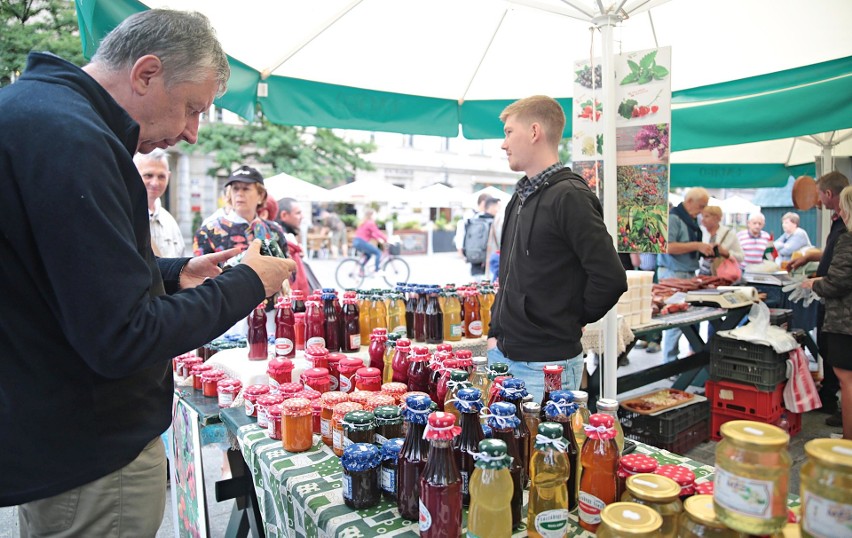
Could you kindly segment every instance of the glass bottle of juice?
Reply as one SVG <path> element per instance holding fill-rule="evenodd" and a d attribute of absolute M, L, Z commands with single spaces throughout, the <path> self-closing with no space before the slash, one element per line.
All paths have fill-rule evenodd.
<path fill-rule="evenodd" d="M 619 454 L 623 453 L 624 443 L 624 435 L 622 426 L 617 414 L 619 404 L 617 400 L 601 398 L 597 402 L 597 412 L 607 414 L 613 417 L 614 425 L 616 432 L 616 443 L 619 450 Z"/>
<path fill-rule="evenodd" d="M 360 314 L 356 299 L 352 298 L 344 298 L 343 311 L 343 347 L 342 351 L 346 353 L 354 353 L 360 351 L 361 342 L 360 335 Z"/>
<path fill-rule="evenodd" d="M 490 381 L 488 378 L 487 361 L 486 357 L 479 356 L 481 357 L 473 357 L 473 371 L 471 374 L 469 379 L 473 387 L 479 389 L 484 401 L 485 397 L 488 393 L 490 388 Z"/>
<path fill-rule="evenodd" d="M 549 394 L 553 391 L 562 390 L 562 376 L 564 369 L 561 365 L 548 365 L 543 367 L 544 381 L 544 391 L 541 403 L 541 419 L 543 422 L 546 418 L 544 412 L 545 404 L 551 399 Z"/>
<path fill-rule="evenodd" d="M 502 402 L 502 390 L 503 382 L 508 379 L 512 378 L 511 374 L 501 376 L 497 376 L 492 383 L 490 390 L 489 399 L 487 406 L 490 407 L 493 403 Z"/>
<path fill-rule="evenodd" d="M 403 333 L 406 331 L 405 308 L 405 303 L 399 293 L 394 292 L 388 295 L 389 300 L 388 307 L 388 331 L 391 332 Z"/>
<path fill-rule="evenodd" d="M 428 424 L 424 432 L 424 437 L 430 444 L 427 461 L 420 480 L 419 526 L 421 538 L 460 537 L 462 526 L 462 482 L 453 453 L 453 440 L 460 432 L 461 428 L 457 426 L 454 415 L 437 411 L 429 415 Z"/>
<path fill-rule="evenodd" d="M 547 421 L 559 423 L 563 429 L 563 436 L 568 442 L 566 450 L 571 466 L 571 471 L 567 482 L 568 494 L 568 510 L 572 511 L 577 508 L 579 492 L 579 481 L 581 474 L 580 452 L 574 436 L 572 424 L 572 418 L 578 408 L 573 402 L 572 391 L 562 390 L 550 392 L 550 399 L 545 405 L 545 415 Z"/>
<path fill-rule="evenodd" d="M 590 413 L 588 407 L 588 392 L 577 390 L 572 390 L 571 392 L 574 398 L 574 402 L 577 406 L 577 410 L 572 416 L 572 426 L 577 444 L 581 452 L 584 442 L 586 438 L 584 426 L 589 424 Z"/>
<path fill-rule="evenodd" d="M 480 296 L 480 306 L 481 318 L 483 326 L 483 334 L 487 334 L 490 326 L 491 310 L 494 300 L 494 292 L 492 287 L 488 284 L 481 287 Z"/>
<path fill-rule="evenodd" d="M 306 321 L 305 319 L 306 315 L 303 311 L 298 313 L 294 313 L 294 334 L 295 339 L 294 341 L 296 351 L 301 351 L 305 349 L 306 331 Z"/>
<path fill-rule="evenodd" d="M 305 332 L 306 338 L 306 347 L 313 345 L 317 345 L 325 347 L 324 317 L 319 302 L 310 300 L 306 301 L 306 328 Z"/>
<path fill-rule="evenodd" d="M 432 354 L 432 359 L 429 365 L 431 372 L 429 383 L 429 388 L 428 392 L 433 401 L 438 401 L 437 392 L 437 386 L 441 378 L 445 371 L 449 366 L 445 366 L 445 362 L 451 359 L 451 353 L 438 349 Z M 443 399 L 441 399 L 439 403 L 443 404 Z M 440 343 L 438 347 L 442 346 Z"/>
<path fill-rule="evenodd" d="M 530 434 L 528 441 L 528 449 L 531 458 L 534 451 L 535 439 L 535 434 L 538 430 L 539 425 L 542 423 L 541 416 L 540 404 L 532 401 L 532 396 L 528 395 L 524 400 L 522 404 L 522 418 Z"/>
<path fill-rule="evenodd" d="M 444 316 L 444 341 L 460 341 L 462 337 L 461 322 L 461 312 L 456 292 L 448 292 L 443 308 Z"/>
<path fill-rule="evenodd" d="M 337 309 L 335 305 L 335 295 L 332 293 L 326 293 L 322 295 L 322 303 L 324 318 L 324 328 L 326 347 L 329 351 L 338 352 L 342 347 L 342 340 L 340 332 L 341 325 Z"/>
<path fill-rule="evenodd" d="M 268 339 L 266 325 L 265 300 L 263 301 L 251 312 L 248 318 L 247 343 L 249 348 L 248 355 L 249 360 L 264 360 L 268 358 Z"/>
<path fill-rule="evenodd" d="M 504 380 L 501 392 L 502 401 L 510 403 L 515 406 L 516 416 L 520 420 L 514 432 L 523 473 L 522 476 L 522 484 L 526 487 L 529 480 L 530 445 L 529 444 L 530 432 L 523 418 L 522 405 L 523 398 L 527 396 L 528 394 L 525 388 L 525 383 L 522 379 L 514 378 Z"/>
<path fill-rule="evenodd" d="M 457 360 L 453 358 L 445 358 L 441 364 L 440 369 L 440 376 L 434 387 L 434 394 L 431 393 L 432 387 L 430 384 L 430 396 L 434 396 L 434 400 L 438 406 L 438 409 L 443 411 L 445 401 L 448 390 L 448 385 L 450 378 L 451 372 L 457 368 Z"/>
<path fill-rule="evenodd" d="M 414 341 L 422 343 L 426 341 L 426 300 L 428 295 L 427 290 L 428 288 L 424 286 L 417 286 L 417 300 L 414 312 Z"/>
<path fill-rule="evenodd" d="M 456 405 L 458 391 L 465 388 L 473 388 L 468 379 L 468 374 L 465 370 L 455 369 L 450 372 L 450 377 L 447 383 L 447 389 L 444 401 L 444 411 L 451 414 L 456 417 L 456 421 L 460 422 L 461 418 L 461 414 Z"/>
<path fill-rule="evenodd" d="M 385 345 L 383 360 L 383 375 L 382 377 L 383 383 L 387 383 L 392 382 L 393 372 L 392 363 L 396 348 L 397 341 L 400 339 L 400 334 L 392 332 L 388 334 L 388 339 Z"/>
<path fill-rule="evenodd" d="M 295 356 L 295 321 L 292 309 L 292 302 L 290 298 L 286 297 L 279 297 L 276 303 L 275 328 L 275 342 L 276 356 L 287 358 L 291 358 Z"/>
<path fill-rule="evenodd" d="M 586 430 L 587 438 L 581 453 L 581 462 L 583 469 L 580 481 L 579 510 L 579 525 L 590 532 L 595 532 L 601 521 L 600 512 L 608 505 L 616 502 L 617 478 L 616 476 L 619 458 L 618 448 L 615 442 L 614 420 L 610 415 L 598 413 L 590 416 L 590 424 Z"/>
<path fill-rule="evenodd" d="M 513 494 L 510 505 L 510 509 L 512 517 L 512 528 L 515 529 L 519 527 L 522 521 L 523 488 L 522 479 L 522 471 L 514 431 L 520 421 L 517 417 L 514 405 L 506 402 L 499 402 L 492 405 L 489 410 L 488 424 L 492 431 L 493 438 L 502 440 L 507 446 L 507 452 L 511 460 L 509 469 L 513 485 L 512 490 Z"/>
<path fill-rule="evenodd" d="M 443 342 L 443 327 L 444 323 L 443 314 L 438 301 L 439 287 L 434 286 L 429 289 L 425 313 L 426 325 L 426 342 L 430 344 L 438 344 Z"/>
<path fill-rule="evenodd" d="M 417 295 L 415 285 L 405 287 L 407 296 L 405 304 L 406 337 L 410 340 L 414 340 L 414 327 L 415 321 L 414 317 L 417 303 Z"/>
<path fill-rule="evenodd" d="M 528 536 L 536 538 L 548 538 L 567 535 L 568 527 L 568 494 L 567 483 L 570 473 L 570 461 L 566 453 L 567 441 L 562 437 L 563 429 L 560 424 L 549 422 L 540 423 L 534 449 L 531 459 L 531 482 L 528 506 Z"/>
<path fill-rule="evenodd" d="M 403 413 L 407 428 L 405 439 L 398 462 L 398 471 L 396 476 L 398 497 L 397 506 L 401 516 L 407 520 L 417 521 L 419 517 L 420 483 L 421 475 L 426 464 L 429 443 L 423 437 L 425 427 L 427 423 L 427 417 L 431 412 L 432 401 L 425 395 L 409 395 L 405 401 L 405 409 Z"/>
<path fill-rule="evenodd" d="M 494 383 L 497 377 L 508 375 L 509 368 L 508 364 L 498 362 L 487 366 L 489 385 L 489 390 L 483 394 L 484 399 L 490 402 L 492 393 L 494 392 Z"/>
<path fill-rule="evenodd" d="M 475 290 L 471 290 L 466 293 L 464 310 L 465 314 L 465 330 L 467 338 L 480 338 L 483 334 L 483 325 L 478 294 Z"/>
<path fill-rule="evenodd" d="M 370 320 L 370 301 L 369 296 L 366 291 L 362 290 L 358 292 L 359 302 L 359 323 L 361 342 L 366 345 L 369 341 L 369 337 L 371 333 Z"/>
<path fill-rule="evenodd" d="M 370 299 L 370 327 L 371 331 L 377 328 L 383 328 L 387 329 L 388 325 L 387 310 L 384 300 L 380 294 L 374 293 Z"/>
<path fill-rule="evenodd" d="M 396 344 L 394 356 L 392 360 L 392 374 L 391 381 L 408 384 L 409 359 L 409 354 L 411 342 L 408 338 L 400 338 Z"/>
<path fill-rule="evenodd" d="M 305 299 L 305 295 L 304 291 L 300 290 L 291 290 L 292 310 L 294 314 L 300 313 L 304 313 L 306 310 Z"/>
<path fill-rule="evenodd" d="M 428 366 L 430 355 L 427 347 L 423 346 L 413 346 L 410 354 L 408 358 L 409 362 L 408 377 L 408 386 L 410 391 L 428 392 L 428 388 L 429 378 L 431 371 Z"/>
<path fill-rule="evenodd" d="M 506 443 L 497 439 L 486 439 L 480 442 L 475 458 L 477 463 L 470 482 L 470 503 L 467 538 L 510 538 L 512 533 L 512 520 L 510 508 L 513 488 L 511 475 L 508 468 L 510 464 Z"/>
<path fill-rule="evenodd" d="M 382 371 L 384 364 L 384 357 L 385 343 L 387 340 L 387 329 L 383 327 L 379 327 L 372 330 L 370 338 L 370 345 L 368 346 L 369 366 Z"/>
<path fill-rule="evenodd" d="M 481 400 L 481 392 L 475 388 L 463 388 L 458 391 L 455 406 L 460 413 L 461 434 L 456 438 L 453 449 L 457 465 L 462 478 L 462 504 L 467 507 L 470 503 L 470 493 L 469 489 L 470 479 L 474 471 L 474 457 L 478 450 L 479 443 L 484 439 L 484 433 L 479 420 L 479 412 L 483 406 Z"/>

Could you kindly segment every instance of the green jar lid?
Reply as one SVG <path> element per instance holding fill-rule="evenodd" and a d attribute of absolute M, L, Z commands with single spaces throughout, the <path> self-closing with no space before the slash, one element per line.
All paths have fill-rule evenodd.
<path fill-rule="evenodd" d="M 368 411 L 352 411 L 344 415 L 343 425 L 348 428 L 358 431 L 368 429 L 374 426 L 375 417 L 373 413 Z"/>
<path fill-rule="evenodd" d="M 538 429 L 538 434 L 551 439 L 558 439 L 562 438 L 563 434 L 563 429 L 562 425 L 557 423 L 551 422 L 544 422 L 539 424 Z"/>
<path fill-rule="evenodd" d="M 464 370 L 452 370 L 450 374 L 450 380 L 458 382 L 467 380 L 469 376 L 468 372 Z"/>
<path fill-rule="evenodd" d="M 476 461 L 475 466 L 481 469 L 499 470 L 509 466 L 512 458 L 508 454 L 507 444 L 503 441 L 498 439 L 483 439 L 478 446 L 479 452 L 473 455 Z"/>
<path fill-rule="evenodd" d="M 395 405 L 386 405 L 384 406 L 380 406 L 374 409 L 373 413 L 377 422 L 387 423 L 387 421 L 402 420 L 401 409 Z"/>

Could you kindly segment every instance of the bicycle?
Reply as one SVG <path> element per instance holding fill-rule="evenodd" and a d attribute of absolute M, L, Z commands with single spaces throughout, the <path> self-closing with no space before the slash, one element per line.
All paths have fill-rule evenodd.
<path fill-rule="evenodd" d="M 376 275 L 373 259 L 369 260 L 369 267 L 367 267 L 367 254 L 360 251 L 359 255 L 345 258 L 339 263 L 335 271 L 335 276 L 338 286 L 343 289 L 356 289 L 361 288 L 365 280 Z M 410 275 L 410 268 L 407 262 L 392 251 L 398 249 L 398 245 L 393 245 L 391 249 L 383 245 L 379 265 L 382 276 L 387 285 L 392 288 L 399 282 L 407 282 Z"/>

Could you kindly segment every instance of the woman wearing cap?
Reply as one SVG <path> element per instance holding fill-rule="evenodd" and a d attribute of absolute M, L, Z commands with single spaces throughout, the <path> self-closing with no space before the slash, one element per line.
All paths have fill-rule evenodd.
<path fill-rule="evenodd" d="M 287 256 L 287 245 L 282 227 L 274 221 L 261 218 L 259 211 L 265 207 L 267 195 L 262 176 L 256 169 L 243 165 L 231 174 L 226 184 L 227 205 L 223 215 L 205 222 L 194 236 L 193 249 L 195 255 L 199 255 L 226 250 L 234 247 L 247 248 L 248 244 L 255 238 L 272 240 L 280 251 L 279 255 L 283 257 Z"/>

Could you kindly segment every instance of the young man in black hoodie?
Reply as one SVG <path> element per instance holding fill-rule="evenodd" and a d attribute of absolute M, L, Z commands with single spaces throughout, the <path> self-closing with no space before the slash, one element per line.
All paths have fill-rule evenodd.
<path fill-rule="evenodd" d="M 603 318 L 627 289 L 626 276 L 603 220 L 601 203 L 582 178 L 559 162 L 558 147 L 565 124 L 564 112 L 558 102 L 547 96 L 534 96 L 511 103 L 501 114 L 505 136 L 502 148 L 506 151 L 511 169 L 526 174 L 518 183 L 506 210 L 502 236 L 499 271 L 500 287 L 493 306 L 489 335 L 488 363 L 507 362 L 514 376 L 525 380 L 529 392 L 539 401 L 543 393 L 543 366 L 551 364 L 563 365 L 563 389 L 578 389 L 582 375 L 583 355 L 581 340 L 583 326 Z"/>

